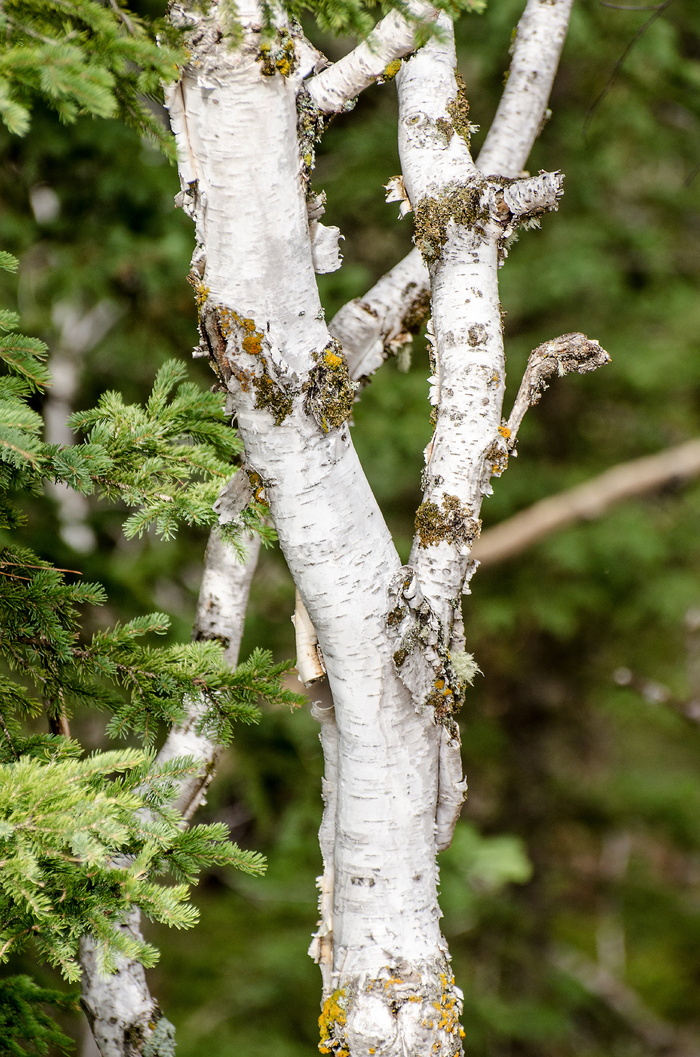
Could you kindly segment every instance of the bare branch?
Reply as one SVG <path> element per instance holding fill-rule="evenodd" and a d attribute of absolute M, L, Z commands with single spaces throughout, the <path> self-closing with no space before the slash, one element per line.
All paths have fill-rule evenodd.
<path fill-rule="evenodd" d="M 132 1036 L 145 1040 L 149 1031 L 169 1032 L 174 1030 L 164 1018 L 150 993 L 143 966 L 131 959 L 118 957 L 116 973 L 109 975 L 101 974 L 96 953 L 96 943 L 92 936 L 84 936 L 81 942 L 80 960 L 83 971 L 81 1002 L 88 1018 L 101 1057 L 124 1057 L 142 1050 L 124 1049 L 124 1040 Z M 213 531 L 208 545 L 193 637 L 200 639 L 217 639 L 224 644 L 226 658 L 233 667 L 237 660 L 250 585 L 257 561 L 260 540 L 250 537 L 247 560 L 241 564 L 232 548 Z M 197 772 L 180 779 L 175 805 L 188 821 L 203 801 L 214 774 L 220 746 L 205 734 L 198 733 L 197 728 L 204 710 L 200 698 L 191 698 L 187 719 L 171 730 L 158 756 L 160 762 L 180 756 L 191 756 L 199 763 Z M 135 908 L 117 927 L 138 939 L 142 939 L 139 909 Z"/>
<path fill-rule="evenodd" d="M 430 304 L 430 282 L 428 272 L 418 249 L 414 249 L 385 275 L 363 296 L 344 305 L 329 323 L 329 332 L 341 342 L 352 380 L 357 380 L 371 376 L 387 358 L 408 342 L 428 317 Z"/>
<path fill-rule="evenodd" d="M 524 167 L 533 145 L 547 116 L 547 106 L 568 26 L 573 0 L 529 0 L 519 23 L 512 51 L 513 55 L 507 82 L 496 114 L 479 156 L 477 163 L 483 173 L 518 177 Z"/>
<path fill-rule="evenodd" d="M 507 426 L 507 447 L 512 451 L 515 446 L 518 431 L 527 409 L 538 403 L 552 376 L 561 377 L 571 372 L 586 373 L 610 362 L 610 357 L 597 341 L 589 339 L 581 333 L 571 333 L 541 344 L 530 355 Z"/>
<path fill-rule="evenodd" d="M 313 103 L 322 113 L 337 113 L 347 108 L 361 91 L 370 85 L 389 79 L 396 74 L 401 59 L 416 49 L 416 29 L 437 18 L 437 10 L 426 3 L 418 2 L 412 5 L 414 20 L 410 21 L 396 11 L 391 12 L 377 23 L 367 39 L 338 61 L 304 82 L 306 88 Z"/>
<path fill-rule="evenodd" d="M 625 1021 L 634 1035 L 640 1039 L 652 1054 L 659 1054 L 665 1057 L 697 1057 L 697 1049 L 668 1023 L 662 1020 L 644 1004 L 638 993 L 600 965 L 571 949 L 561 949 L 554 955 L 554 962 L 558 968 L 574 979 L 587 991 L 606 1005 Z"/>
<path fill-rule="evenodd" d="M 604 87 L 588 109 L 584 125 L 584 131 L 591 120 L 596 109 L 611 90 L 616 81 L 627 58 L 634 47 L 650 27 L 675 0 L 664 0 L 661 4 L 652 8 L 646 8 L 653 12 L 650 16 L 637 31 L 627 45 L 619 58 L 615 63 L 611 73 Z"/>
<path fill-rule="evenodd" d="M 614 504 L 660 488 L 674 481 L 682 481 L 700 474 L 700 440 L 695 439 L 657 454 L 620 464 L 585 483 L 540 501 L 496 526 L 485 531 L 474 545 L 473 556 L 483 565 L 495 564 L 515 556 L 549 535 L 579 521 L 598 518 Z"/>

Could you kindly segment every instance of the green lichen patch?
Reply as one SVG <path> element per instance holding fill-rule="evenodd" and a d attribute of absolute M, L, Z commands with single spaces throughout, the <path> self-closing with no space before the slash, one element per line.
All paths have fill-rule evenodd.
<path fill-rule="evenodd" d="M 431 303 L 430 290 L 426 288 L 418 288 L 416 284 L 411 283 L 404 291 L 404 300 L 409 297 L 408 304 L 401 321 L 401 326 L 403 331 L 410 334 L 416 334 L 427 321 L 431 310 Z"/>
<path fill-rule="evenodd" d="M 269 410 L 276 425 L 280 425 L 291 412 L 296 391 L 287 389 L 275 377 L 266 353 L 270 351 L 264 333 L 251 318 L 243 316 L 227 306 L 213 305 L 205 298 L 200 315 L 200 332 L 211 363 L 223 387 L 227 388 L 231 379 L 235 378 L 243 392 L 255 391 L 255 408 Z"/>
<path fill-rule="evenodd" d="M 479 234 L 484 235 L 484 225 L 489 221 L 489 210 L 482 193 L 487 186 L 486 180 L 475 179 L 435 197 L 424 197 L 418 204 L 415 210 L 415 229 L 414 240 L 428 266 L 439 258 L 447 239 L 447 230 L 450 222 L 472 229 Z"/>
<path fill-rule="evenodd" d="M 174 1057 L 176 1049 L 175 1034 L 175 1027 L 162 1015 L 155 1025 L 151 1035 L 145 1042 L 143 1048 L 143 1057 Z"/>
<path fill-rule="evenodd" d="M 415 521 L 415 530 L 421 547 L 426 548 L 444 541 L 460 546 L 471 546 L 480 532 L 480 522 L 474 518 L 473 511 L 462 504 L 457 496 L 447 494 L 442 496 L 442 509 L 436 502 L 428 501 L 421 504 L 417 511 Z"/>
<path fill-rule="evenodd" d="M 302 87 L 297 96 L 297 133 L 301 163 L 301 175 L 305 185 L 309 184 L 315 164 L 315 146 L 321 139 L 325 126 L 325 120 L 324 116 L 311 99 L 307 91 Z"/>
<path fill-rule="evenodd" d="M 446 146 L 449 144 L 455 132 L 454 126 L 451 121 L 445 118 L 438 118 L 435 123 L 436 130 L 444 140 Z"/>
<path fill-rule="evenodd" d="M 265 409 L 270 412 L 276 425 L 280 425 L 292 411 L 293 401 L 292 397 L 280 388 L 266 370 L 264 373 L 251 379 L 256 394 L 255 409 Z"/>
<path fill-rule="evenodd" d="M 325 434 L 339 428 L 350 418 L 357 386 L 350 378 L 347 364 L 339 342 L 334 338 L 322 352 L 313 355 L 317 365 L 312 368 L 302 388 L 305 395 L 304 407 L 308 414 L 313 416 Z"/>
<path fill-rule="evenodd" d="M 298 64 L 294 39 L 287 28 L 282 27 L 276 30 L 273 38 L 262 42 L 256 57 L 261 66 L 261 75 L 269 77 L 273 77 L 278 73 L 285 77 L 290 76 L 295 70 Z"/>
<path fill-rule="evenodd" d="M 471 134 L 476 129 L 469 120 L 470 110 L 466 92 L 466 86 L 460 74 L 455 72 L 458 90 L 455 99 L 448 104 L 446 108 L 451 120 L 453 129 L 469 146 Z"/>

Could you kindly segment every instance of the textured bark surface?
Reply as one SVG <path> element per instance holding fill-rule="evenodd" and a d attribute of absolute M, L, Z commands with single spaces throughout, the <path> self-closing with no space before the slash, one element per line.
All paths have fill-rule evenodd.
<path fill-rule="evenodd" d="M 460 604 L 473 567 L 470 555 L 490 477 L 506 468 L 509 432 L 501 417 L 505 370 L 497 271 L 515 227 L 555 207 L 562 188 L 560 173 L 508 181 L 520 173 L 545 109 L 570 7 L 569 0 L 530 0 L 516 39 L 511 78 L 529 77 L 530 88 L 515 95 L 509 86 L 477 167 L 470 156 L 468 104 L 455 77 L 450 23 L 399 73 L 402 177 L 392 182 L 390 195 L 415 211 L 417 248 L 359 300 L 349 303 L 326 327 L 313 273 L 338 267 L 337 230 L 322 226 L 323 198 L 308 191 L 314 146 L 325 114 L 347 108 L 359 90 L 396 72 L 397 60 L 414 48 L 414 27 L 394 12 L 378 23 L 374 38 L 331 67 L 280 14 L 273 42 L 260 39 L 261 13 L 253 0 L 236 6 L 242 34 L 233 40 L 214 0 L 207 7 L 175 1 L 170 17 L 188 29 L 190 62 L 167 99 L 179 153 L 180 204 L 196 223 L 191 275 L 199 312 L 202 351 L 209 356 L 245 446 L 246 469 L 267 501 L 299 596 L 296 624 L 309 683 L 327 672 L 332 698 L 316 706 L 325 763 L 319 927 L 310 949 L 323 974 L 320 1052 L 345 1057 L 457 1057 L 462 1053 L 461 1002 L 439 927 L 435 851 L 447 846 L 465 794 L 455 713 L 464 695 L 472 661 L 464 649 Z M 424 491 L 410 563 L 403 567 L 352 446 L 348 424 L 356 389 L 425 319 L 432 288 L 433 401 L 436 429 L 426 453 Z M 208 634 L 223 635 L 216 606 L 230 613 L 232 603 L 214 571 L 198 619 Z M 172 733 L 169 749 L 213 761 L 215 749 L 193 731 L 198 709 L 193 702 L 192 721 Z M 246 497 L 234 484 L 220 500 L 223 519 Z M 183 793 L 183 805 L 197 802 L 210 774 L 204 765 L 198 784 Z M 147 991 L 138 988 L 133 1003 L 142 1019 L 154 1015 Z M 215 539 L 207 563 L 211 572 L 226 564 Z M 418 18 L 434 18 L 433 8 L 415 9 Z"/>
<path fill-rule="evenodd" d="M 326 758 L 322 923 L 316 945 L 326 981 L 321 1044 L 323 1052 L 397 1054 L 427 1052 L 452 1055 L 461 1051 L 458 1002 L 440 933 L 435 856 L 438 764 L 441 730 L 430 707 L 419 706 L 395 671 L 396 632 L 388 618 L 405 581 L 409 583 L 353 448 L 347 424 L 354 394 L 345 361 L 323 320 L 314 277 L 303 162 L 297 135 L 298 97 L 308 106 L 314 79 L 301 91 L 304 49 L 299 48 L 300 64 L 288 77 L 261 75 L 256 11 L 238 10 L 246 32 L 241 46 L 234 52 L 221 37 L 211 15 L 196 15 L 191 64 L 171 98 L 171 114 L 181 157 L 182 200 L 195 219 L 197 244 L 193 259 L 204 340 L 229 392 L 249 467 L 261 479 L 287 563 L 317 634 L 333 696 L 335 722 L 323 724 Z M 260 141 L 276 145 L 269 155 L 259 150 Z"/>

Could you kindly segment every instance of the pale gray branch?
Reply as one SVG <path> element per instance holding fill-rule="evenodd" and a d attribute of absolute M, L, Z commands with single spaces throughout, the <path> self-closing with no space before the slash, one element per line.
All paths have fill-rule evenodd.
<path fill-rule="evenodd" d="M 507 426 L 507 444 L 510 451 L 514 448 L 518 431 L 527 410 L 538 402 L 553 376 L 561 377 L 571 372 L 586 373 L 610 362 L 610 357 L 597 341 L 589 339 L 582 333 L 570 333 L 548 341 L 535 348 L 530 355 Z"/>
<path fill-rule="evenodd" d="M 573 0 L 529 0 L 519 24 L 512 50 L 512 60 L 507 82 L 496 114 L 479 156 L 477 164 L 483 173 L 517 177 L 524 168 L 533 145 L 548 115 L 547 106 L 567 30 Z"/>
<path fill-rule="evenodd" d="M 598 518 L 616 503 L 660 488 L 672 482 L 685 480 L 700 474 L 700 439 L 694 439 L 660 453 L 617 465 L 585 483 L 540 501 L 496 526 L 485 530 L 473 547 L 473 556 L 483 565 L 495 564 L 515 556 L 549 535 L 579 521 Z"/>
<path fill-rule="evenodd" d="M 583 988 L 610 1008 L 627 1023 L 631 1032 L 641 1040 L 650 1053 L 663 1055 L 663 1057 L 700 1057 L 700 1050 L 695 1043 L 655 1014 L 643 1001 L 637 992 L 597 963 L 570 949 L 561 949 L 554 955 L 554 961 L 558 968 L 577 981 Z"/>
<path fill-rule="evenodd" d="M 174 1029 L 162 1015 L 150 992 L 143 967 L 135 961 L 120 956 L 115 974 L 105 975 L 99 971 L 95 940 L 87 935 L 81 942 L 80 960 L 83 970 L 81 1001 L 101 1057 L 143 1057 L 144 1045 L 150 1042 L 151 1054 L 161 1053 L 154 1043 L 171 1041 Z M 195 639 L 215 639 L 222 642 L 228 662 L 234 667 L 237 662 L 249 590 L 259 551 L 259 538 L 250 536 L 246 561 L 241 563 L 230 545 L 223 542 L 215 529 L 210 536 L 194 629 Z M 196 772 L 180 779 L 175 805 L 188 821 L 203 801 L 214 774 L 220 746 L 207 735 L 198 732 L 197 728 L 205 709 L 200 698 L 192 698 L 186 719 L 171 730 L 158 756 L 160 762 L 181 756 L 193 757 L 199 765 Z M 135 907 L 119 927 L 141 940 L 140 911 Z"/>
<path fill-rule="evenodd" d="M 370 377 L 387 358 L 412 339 L 413 335 L 428 317 L 430 304 L 430 283 L 427 269 L 418 249 L 414 249 L 387 273 L 362 297 L 349 302 L 341 308 L 329 323 L 329 332 L 341 342 L 352 380 L 358 380 Z"/>
<path fill-rule="evenodd" d="M 391 66 L 416 49 L 415 36 L 418 24 L 432 22 L 437 16 L 437 10 L 428 4 L 417 2 L 410 5 L 416 21 L 410 21 L 396 11 L 391 12 L 379 21 L 367 39 L 338 61 L 305 81 L 305 86 L 313 103 L 322 113 L 335 113 L 347 108 L 361 91 L 370 85 L 392 77 L 397 71 Z"/>

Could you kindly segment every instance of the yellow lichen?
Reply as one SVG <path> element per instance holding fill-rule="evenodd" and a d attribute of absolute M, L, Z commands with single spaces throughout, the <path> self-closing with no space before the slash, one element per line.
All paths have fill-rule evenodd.
<path fill-rule="evenodd" d="M 382 74 L 382 79 L 385 81 L 393 79 L 397 74 L 401 68 L 402 63 L 402 59 L 396 59 L 388 64 L 385 68 Z"/>
<path fill-rule="evenodd" d="M 349 1057 L 349 1051 L 341 1044 L 341 1048 L 338 1048 L 338 1030 L 345 1026 L 347 1018 L 347 1005 L 348 997 L 345 989 L 341 988 L 333 991 L 323 1002 L 321 1013 L 318 1019 L 320 1034 L 320 1042 L 318 1048 L 321 1053 L 333 1053 L 338 1057 Z"/>
<path fill-rule="evenodd" d="M 511 430 L 507 426 L 503 425 L 498 427 L 498 433 L 507 440 L 511 435 Z"/>

